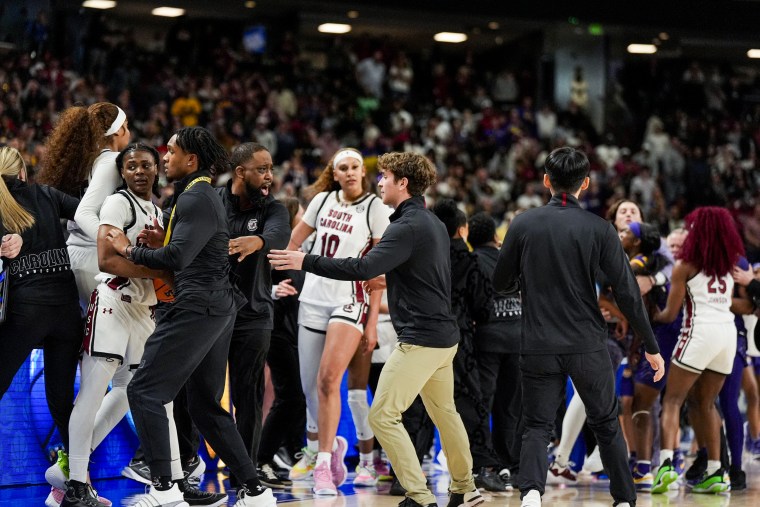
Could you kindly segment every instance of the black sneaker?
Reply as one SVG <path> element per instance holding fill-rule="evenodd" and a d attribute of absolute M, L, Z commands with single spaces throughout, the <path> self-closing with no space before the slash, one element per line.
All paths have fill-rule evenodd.
<path fill-rule="evenodd" d="M 260 483 L 274 489 L 285 489 L 292 486 L 292 481 L 288 479 L 283 479 L 277 472 L 279 467 L 273 463 L 265 463 L 257 466 L 257 474 Z"/>
<path fill-rule="evenodd" d="M 138 461 L 132 460 L 129 465 L 123 468 L 120 474 L 125 477 L 150 486 L 152 483 L 149 465 L 145 461 L 139 460 Z"/>
<path fill-rule="evenodd" d="M 197 506 L 216 507 L 228 504 L 228 495 L 225 493 L 215 493 L 203 491 L 191 484 L 185 479 L 180 488 L 182 490 L 184 501 L 191 506 Z"/>
<path fill-rule="evenodd" d="M 293 466 L 298 460 L 294 456 L 294 454 L 291 454 L 285 446 L 279 448 L 275 455 L 273 459 L 276 464 L 285 469 L 290 470 Z"/>
<path fill-rule="evenodd" d="M 201 481 L 206 468 L 205 462 L 197 454 L 185 464 L 183 470 L 185 478 L 191 485 L 198 486 Z"/>
<path fill-rule="evenodd" d="M 492 468 L 482 467 L 474 477 L 476 487 L 493 492 L 502 492 L 507 490 L 507 486 L 501 478 L 496 470 Z"/>
<path fill-rule="evenodd" d="M 394 496 L 402 496 L 406 495 L 406 489 L 402 486 L 398 480 L 398 478 L 394 477 L 391 486 L 389 490 L 389 495 Z"/>
<path fill-rule="evenodd" d="M 422 505 L 418 503 L 412 499 L 408 497 L 406 497 L 403 501 L 398 504 L 398 507 L 423 507 Z M 437 507 L 437 503 L 432 503 L 425 506 L 424 507 Z"/>
<path fill-rule="evenodd" d="M 70 480 L 67 484 L 67 489 L 61 503 L 61 507 L 106 507 L 105 504 L 98 501 L 97 497 L 92 489 L 88 484 Z"/>
<path fill-rule="evenodd" d="M 484 503 L 485 501 L 477 489 L 474 491 L 463 494 L 451 493 L 450 494 L 449 502 L 447 507 L 475 507 Z"/>
<path fill-rule="evenodd" d="M 746 475 L 744 471 L 739 468 L 733 466 L 729 468 L 730 487 L 731 491 L 743 490 L 747 488 Z"/>
<path fill-rule="evenodd" d="M 699 481 L 707 469 L 707 451 L 701 447 L 697 452 L 696 456 L 691 466 L 686 470 L 685 475 L 686 480 L 690 482 Z"/>
<path fill-rule="evenodd" d="M 508 491 L 512 491 L 514 488 L 513 477 L 511 473 L 510 469 L 505 467 L 498 472 L 498 475 L 504 483 Z"/>

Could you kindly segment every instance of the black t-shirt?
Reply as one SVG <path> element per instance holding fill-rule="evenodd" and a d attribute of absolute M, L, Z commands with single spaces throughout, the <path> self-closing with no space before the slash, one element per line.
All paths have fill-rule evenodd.
<path fill-rule="evenodd" d="M 29 185 L 17 179 L 7 181 L 10 192 L 16 201 L 34 216 L 36 225 L 20 233 L 24 244 L 15 259 L 3 259 L 9 268 L 9 304 L 14 305 L 24 304 L 63 305 L 78 301 L 78 294 L 75 279 L 71 269 L 70 262 L 61 224 L 61 219 L 73 220 L 79 200 L 55 189 L 44 185 Z"/>

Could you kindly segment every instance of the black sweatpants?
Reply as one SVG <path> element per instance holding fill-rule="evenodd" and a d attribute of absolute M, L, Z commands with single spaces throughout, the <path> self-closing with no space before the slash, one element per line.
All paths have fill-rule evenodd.
<path fill-rule="evenodd" d="M 519 353 L 504 353 L 485 351 L 477 351 L 477 359 L 479 367 L 481 390 L 484 403 L 491 409 L 492 419 L 491 435 L 492 439 L 492 446 L 503 466 L 509 468 L 513 475 L 518 473 L 524 426 L 522 422 L 522 389 L 519 362 Z"/>
<path fill-rule="evenodd" d="M 610 491 L 616 503 L 627 502 L 634 506 L 636 499 L 636 493 L 628 463 L 627 449 L 618 420 L 618 402 L 615 391 L 615 383 L 611 360 L 607 349 L 589 353 L 554 355 L 522 355 L 520 361 L 523 391 L 523 414 L 526 427 L 521 451 L 519 488 L 523 496 L 530 490 L 538 490 L 543 496 L 548 468 L 546 449 L 553 430 L 556 413 L 563 396 L 568 374 L 585 405 L 589 425 L 595 433 L 600 449 L 602 461 L 610 479 Z"/>
<path fill-rule="evenodd" d="M 58 305 L 39 305 L 20 302 L 13 304 L 12 294 L 9 298 L 9 309 L 6 320 L 0 327 L 0 399 L 5 394 L 17 372 L 34 348 L 42 347 L 44 351 L 44 367 L 46 399 L 52 417 L 61 436 L 64 445 L 68 450 L 69 438 L 69 420 L 73 408 L 74 394 L 74 386 L 80 350 L 82 345 L 84 328 L 79 304 L 75 301 L 68 304 Z"/>
<path fill-rule="evenodd" d="M 274 392 L 274 400 L 266 419 L 263 424 L 258 453 L 258 461 L 262 463 L 272 461 L 279 448 L 284 445 L 290 451 L 299 450 L 303 444 L 303 430 L 306 424 L 306 412 L 305 399 L 300 381 L 297 340 L 282 332 L 272 331 L 269 349 L 266 359 L 270 369 L 271 379 Z"/>
<path fill-rule="evenodd" d="M 200 439 L 198 431 L 193 422 L 189 412 L 187 394 L 187 389 L 183 386 L 174 401 L 173 409 L 173 415 L 177 432 L 181 461 L 183 466 L 197 456 L 200 443 Z M 160 302 L 156 305 L 154 313 L 156 322 L 161 320 L 171 307 L 171 303 L 166 303 Z M 135 461 L 145 461 L 145 455 L 140 444 L 136 450 L 132 459 Z"/>
<path fill-rule="evenodd" d="M 265 386 L 265 378 L 264 371 L 266 359 L 270 344 L 271 330 L 261 329 L 250 329 L 247 321 L 238 314 L 232 335 L 229 351 L 230 392 L 235 409 L 235 418 L 237 429 L 244 443 L 250 458 L 256 463 L 262 428 L 263 410 L 263 401 Z"/>
<path fill-rule="evenodd" d="M 479 366 L 476 359 L 472 336 L 463 333 L 453 362 L 454 380 L 454 397 L 456 408 L 466 428 L 475 472 L 484 467 L 500 467 L 499 460 L 492 447 L 492 442 L 490 424 L 490 411 L 484 400 L 481 390 Z"/>
<path fill-rule="evenodd" d="M 242 483 L 256 477 L 255 468 L 237 431 L 232 416 L 220 406 L 220 402 L 224 389 L 228 353 L 235 315 L 220 316 L 201 313 L 173 306 L 158 323 L 154 332 L 148 339 L 141 364 L 128 387 L 128 396 L 138 434 L 153 476 L 171 476 L 171 460 L 168 422 L 165 405 L 175 399 L 183 385 L 187 384 L 188 405 L 194 422 L 207 441 Z"/>

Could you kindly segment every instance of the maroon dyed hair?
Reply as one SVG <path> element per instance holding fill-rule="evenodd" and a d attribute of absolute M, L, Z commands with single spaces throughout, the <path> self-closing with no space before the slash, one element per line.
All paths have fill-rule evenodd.
<path fill-rule="evenodd" d="M 733 218 L 726 209 L 717 207 L 700 207 L 691 212 L 685 219 L 685 223 L 688 234 L 679 254 L 680 259 L 693 265 L 701 271 L 710 276 L 722 276 L 729 273 L 738 260 L 744 253 L 743 243 Z"/>

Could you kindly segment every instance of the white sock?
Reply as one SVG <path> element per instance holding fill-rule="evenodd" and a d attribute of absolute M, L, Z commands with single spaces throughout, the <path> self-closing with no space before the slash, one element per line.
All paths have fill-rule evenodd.
<path fill-rule="evenodd" d="M 660 464 L 664 463 L 666 459 L 670 459 L 672 463 L 674 452 L 674 451 L 670 449 L 661 449 L 660 452 Z"/>
<path fill-rule="evenodd" d="M 318 440 L 308 440 L 307 438 L 307 449 L 313 453 L 314 454 L 318 452 L 319 450 L 319 444 Z"/>
<path fill-rule="evenodd" d="M 373 462 L 374 457 L 372 452 L 371 452 L 367 454 L 363 453 L 360 453 L 360 463 L 363 464 L 372 464 Z"/>
<path fill-rule="evenodd" d="M 318 452 L 316 462 L 316 466 L 318 466 L 324 462 L 326 462 L 328 466 L 328 468 L 331 464 L 331 453 L 329 452 Z"/>
<path fill-rule="evenodd" d="M 338 448 L 338 443 L 337 438 L 333 440 L 332 450 L 333 452 L 337 450 Z"/>
<path fill-rule="evenodd" d="M 87 471 L 89 463 L 89 454 L 82 456 L 78 456 L 69 454 L 69 471 L 70 469 L 69 479 L 84 483 L 87 483 Z"/>
<path fill-rule="evenodd" d="M 566 457 L 559 453 L 557 453 L 554 460 L 556 464 L 563 468 L 567 467 L 568 463 L 568 461 Z"/>
<path fill-rule="evenodd" d="M 706 471 L 707 475 L 711 475 L 717 471 L 721 467 L 721 463 L 720 460 L 708 460 L 707 467 Z"/>

